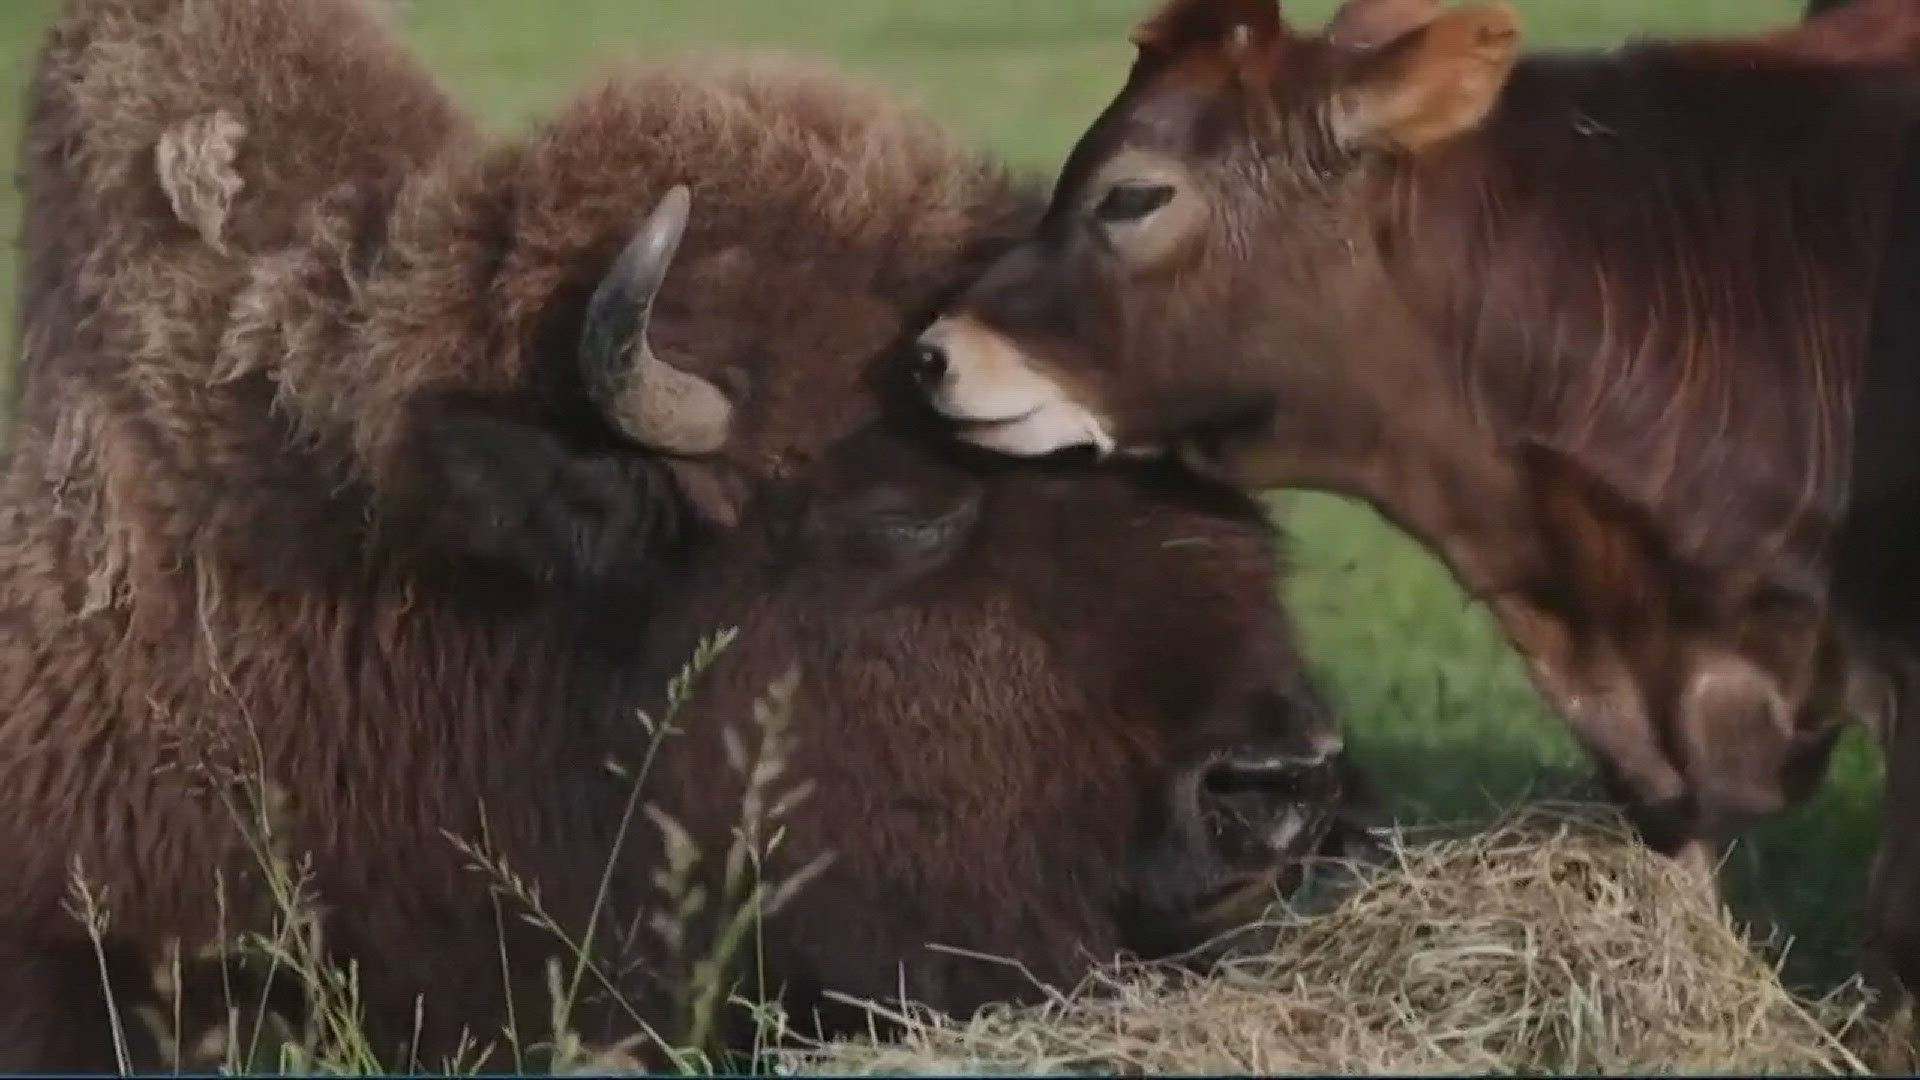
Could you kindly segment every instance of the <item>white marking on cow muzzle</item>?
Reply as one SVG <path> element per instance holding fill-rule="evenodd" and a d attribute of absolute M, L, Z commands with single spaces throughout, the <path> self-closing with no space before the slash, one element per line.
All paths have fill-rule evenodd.
<path fill-rule="evenodd" d="M 965 317 L 946 317 L 935 322 L 916 341 L 908 372 L 935 410 L 957 423 L 961 439 L 981 447 L 1015 457 L 1035 457 L 1070 448 L 1092 445 L 1102 457 L 1116 448 L 1108 423 L 1076 398 L 1056 380 L 1045 375 L 1008 339 Z"/>

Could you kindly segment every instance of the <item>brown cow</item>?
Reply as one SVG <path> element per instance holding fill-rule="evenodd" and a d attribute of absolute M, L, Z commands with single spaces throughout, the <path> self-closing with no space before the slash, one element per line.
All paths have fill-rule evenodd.
<path fill-rule="evenodd" d="M 1038 209 L 1033 198 L 914 114 L 831 73 L 787 66 L 698 64 L 628 71 L 580 97 L 526 138 L 481 137 L 366 4 L 345 0 L 71 0 L 39 56 L 27 128 L 22 393 L 0 504 L 0 615 L 14 631 L 0 658 L 0 1070 L 97 1070 L 115 1065 L 99 978 L 104 964 L 130 1024 L 158 948 L 269 927 L 261 868 L 221 796 L 229 773 L 272 783 L 284 797 L 278 839 L 309 863 L 329 956 L 354 963 L 369 1036 L 390 1064 L 439 1064 L 464 1025 L 494 1042 L 511 1014 L 523 1045 L 543 1041 L 552 1012 L 543 961 L 566 950 L 498 897 L 449 836 L 487 844 L 578 940 L 607 881 L 600 943 L 617 986 L 671 1037 L 676 973 L 631 916 L 658 912 L 659 832 L 643 818 L 608 869 L 650 738 L 639 722 L 699 632 L 742 627 L 648 773 L 648 798 L 694 836 L 713 873 L 740 814 L 726 728 L 793 663 L 800 670 L 782 784 L 813 782 L 772 860 L 833 858 L 764 933 L 766 989 L 804 1012 L 824 992 L 910 993 L 954 1011 L 1035 992 L 1026 969 L 930 951 L 943 943 L 1006 956 L 1050 981 L 1071 981 L 1102 954 L 1186 944 L 1321 834 L 1322 763 L 1339 739 L 1303 683 L 1279 605 L 1269 537 L 1251 500 L 1163 473 L 1079 482 L 921 454 L 910 420 L 885 419 L 867 367 Z M 64 904 L 76 863 L 111 911 L 99 956 Z M 630 1034 L 636 1017 L 598 1001 L 573 1017 L 589 1037 Z"/>
<path fill-rule="evenodd" d="M 1913 304 L 1920 243 L 1892 254 L 1878 307 L 1892 321 L 1863 364 L 1893 199 L 1920 215 L 1920 173 L 1895 174 L 1920 108 L 1920 82 L 1900 57 L 1825 54 L 1792 33 L 1726 43 L 1636 43 L 1610 51 L 1521 56 L 1516 14 L 1503 4 L 1351 0 L 1319 35 L 1288 27 L 1272 0 L 1178 0 L 1140 25 L 1129 81 L 1068 156 L 1046 217 L 928 329 L 913 365 L 931 401 L 976 444 L 1028 457 L 1072 446 L 1151 455 L 1167 447 L 1244 487 L 1309 486 L 1361 496 L 1438 552 L 1470 592 L 1488 601 L 1522 652 L 1540 689 L 1620 783 L 1658 847 L 1688 852 L 1804 795 L 1823 768 L 1848 704 L 1884 708 L 1901 673 L 1899 640 L 1920 622 L 1910 538 L 1920 479 L 1909 459 L 1917 395 L 1911 337 L 1896 333 Z M 1920 926 L 1894 941 L 1897 908 L 1920 912 L 1920 884 L 1884 905 L 1878 928 L 1910 980 L 1920 980 Z M 1920 781 L 1920 764 L 1895 764 L 1895 786 Z"/>

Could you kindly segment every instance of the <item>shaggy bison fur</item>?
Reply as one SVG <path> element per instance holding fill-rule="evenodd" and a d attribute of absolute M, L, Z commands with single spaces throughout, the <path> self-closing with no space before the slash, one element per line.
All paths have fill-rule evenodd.
<path fill-rule="evenodd" d="M 28 106 L 21 363 L 0 527 L 0 609 L 13 643 L 0 653 L 0 878 L 0 1069 L 102 1069 L 114 1065 L 100 974 L 131 1016 L 165 947 L 196 951 L 273 920 L 255 824 L 305 864 L 328 956 L 355 964 L 367 1032 L 390 1063 L 441 1061 L 465 1029 L 493 1039 L 511 1014 L 524 1044 L 551 1036 L 546 960 L 569 953 L 474 854 L 530 883 L 550 924 L 611 953 L 600 969 L 623 1001 L 592 1001 L 569 1020 L 594 1038 L 670 1029 L 717 902 L 664 921 L 662 873 L 721 895 L 743 799 L 780 821 L 753 873 L 804 884 L 763 922 L 749 966 L 796 1015 L 821 1017 L 824 992 L 911 996 L 956 1011 L 1074 978 L 1102 954 L 1178 946 L 1322 836 L 1338 737 L 1304 681 L 1276 595 L 1271 541 L 1252 502 L 1152 468 L 1063 481 L 1074 464 L 1016 469 L 967 457 L 869 375 L 921 318 L 1038 213 L 1039 198 L 874 92 L 801 64 L 689 63 L 616 72 L 524 138 L 485 137 L 406 53 L 373 4 L 343 0 L 70 0 L 39 55 Z M 662 688 L 704 633 L 739 628 L 661 740 Z M 67 907 L 76 871 L 111 913 L 95 944 Z M 756 727 L 753 704 L 773 687 L 790 695 Z M 754 763 L 778 712 L 777 768 Z M 1025 969 L 935 950 L 943 944 L 1017 960 Z M 239 789 L 274 794 L 257 819 Z"/>

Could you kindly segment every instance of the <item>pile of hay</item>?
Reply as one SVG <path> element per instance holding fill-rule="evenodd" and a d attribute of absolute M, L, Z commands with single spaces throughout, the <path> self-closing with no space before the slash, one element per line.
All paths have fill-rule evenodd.
<path fill-rule="evenodd" d="M 1159 1073 L 1758 1072 L 1867 1072 L 1863 1049 L 1885 1038 L 1864 1015 L 1866 996 L 1856 982 L 1819 1001 L 1793 996 L 1702 881 L 1635 844 L 1617 816 L 1589 809 L 1534 806 L 1465 838 L 1394 839 L 1390 861 L 1346 901 L 1323 915 L 1277 913 L 1258 950 L 1239 950 L 1203 977 L 1147 965 L 1104 972 L 1078 991 L 1030 1008 L 992 1010 L 966 1023 L 888 1013 L 907 1027 L 899 1041 L 842 1041 L 791 1054 L 784 1070 L 844 1073 L 1081 1072 Z"/>

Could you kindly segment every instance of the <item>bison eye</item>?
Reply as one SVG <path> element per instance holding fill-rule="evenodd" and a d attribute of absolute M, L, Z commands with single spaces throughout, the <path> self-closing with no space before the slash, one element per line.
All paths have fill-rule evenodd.
<path fill-rule="evenodd" d="M 1159 183 L 1120 183 L 1109 189 L 1094 210 L 1095 216 L 1103 222 L 1113 224 L 1137 220 L 1165 206 L 1175 195 L 1174 185 Z"/>

